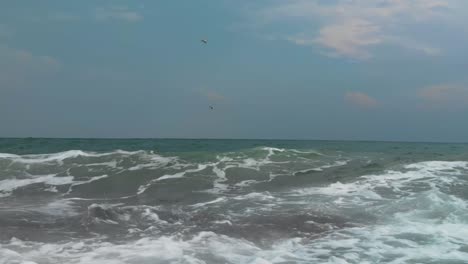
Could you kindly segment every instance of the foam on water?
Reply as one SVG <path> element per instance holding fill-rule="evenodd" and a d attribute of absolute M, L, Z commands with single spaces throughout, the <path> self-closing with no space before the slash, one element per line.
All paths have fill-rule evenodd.
<path fill-rule="evenodd" d="M 376 225 L 339 230 L 304 247 L 304 251 L 323 252 L 324 256 L 333 256 L 335 261 L 346 263 L 375 263 L 380 262 L 405 263 L 409 261 L 439 263 L 449 262 L 463 263 L 468 260 L 468 251 L 466 247 L 468 240 L 467 226 L 468 222 L 468 209 L 466 201 L 441 191 L 439 187 L 460 183 L 460 176 L 465 175 L 461 170 L 467 168 L 467 162 L 451 162 L 436 161 L 411 164 L 405 166 L 409 171 L 390 171 L 381 175 L 368 175 L 355 182 L 345 183 L 338 182 L 324 187 L 317 187 L 298 190 L 295 195 L 305 196 L 321 194 L 329 196 L 336 201 L 340 201 L 352 199 L 356 208 L 369 204 L 357 203 L 355 198 L 359 196 L 382 201 L 371 205 L 366 211 L 372 213 L 380 220 Z M 379 194 L 381 188 L 388 188 L 402 195 L 383 199 Z M 427 186 L 421 192 L 408 191 L 404 188 L 413 187 L 416 182 Z M 313 254 L 310 260 L 316 262 L 323 261 L 322 256 Z"/>
<path fill-rule="evenodd" d="M 150 263 L 168 263 L 176 261 L 180 263 L 205 263 L 185 252 L 190 248 L 191 243 L 195 243 L 196 238 L 191 241 L 182 241 L 172 237 L 162 237 L 157 239 L 144 238 L 134 242 L 122 245 L 94 241 L 83 244 L 80 242 L 71 242 L 63 245 L 55 244 L 26 243 L 16 240 L 10 242 L 11 247 L 18 247 L 23 251 L 21 254 L 9 249 L 0 249 L 0 255 L 3 256 L 3 263 L 22 263 L 33 260 L 45 263 L 62 263 L 62 257 L 66 255 L 67 263 Z M 29 251 L 24 252 L 25 249 Z"/>
<path fill-rule="evenodd" d="M 104 166 L 112 168 L 118 168 L 117 165 L 117 161 L 115 160 L 113 160 L 109 162 L 94 163 L 86 164 L 87 167 L 102 166 Z"/>
<path fill-rule="evenodd" d="M 45 215 L 49 215 L 61 217 L 66 217 L 75 216 L 79 214 L 74 203 L 72 201 L 68 200 L 54 200 L 44 205 L 36 206 L 32 208 L 28 208 L 26 209 L 34 212 L 38 212 Z"/>
<path fill-rule="evenodd" d="M 104 175 L 92 177 L 88 180 L 80 181 L 76 181 L 74 176 L 43 175 L 39 176 L 32 176 L 32 178 L 22 179 L 9 179 L 0 181 L 0 197 L 10 196 L 13 191 L 22 188 L 26 187 L 30 185 L 39 184 L 43 184 L 47 186 L 43 191 L 57 192 L 56 186 L 65 185 L 70 185 L 69 193 L 74 185 L 75 186 L 92 183 L 93 182 L 108 177 L 108 175 Z"/>
<path fill-rule="evenodd" d="M 156 181 L 160 181 L 170 179 L 182 178 L 183 177 L 188 173 L 198 172 L 203 170 L 207 168 L 209 166 L 204 164 L 199 164 L 197 169 L 189 169 L 182 172 L 177 173 L 172 175 L 165 175 L 156 179 Z"/>
<path fill-rule="evenodd" d="M 189 169 L 170 175 L 164 175 L 156 179 L 152 180 L 146 184 L 138 187 L 137 194 L 140 195 L 142 194 L 149 188 L 154 184 L 160 181 L 168 180 L 173 179 L 183 178 L 189 173 L 199 172 L 204 170 L 210 165 L 208 164 L 199 164 L 196 169 Z"/>
<path fill-rule="evenodd" d="M 387 190 L 400 195 L 412 194 L 411 187 L 425 188 L 432 189 L 436 189 L 442 186 L 453 184 L 462 180 L 456 175 L 463 175 L 459 168 L 466 168 L 467 162 L 444 162 L 438 161 L 436 162 L 425 162 L 406 165 L 405 168 L 411 170 L 407 171 L 398 171 L 390 170 L 383 174 L 373 175 L 366 175 L 362 176 L 356 181 L 345 183 L 338 182 L 322 187 L 316 187 L 294 190 L 298 195 L 315 194 L 329 195 L 334 197 L 341 196 L 362 196 L 371 199 L 383 199 L 381 195 L 389 193 L 381 190 Z M 450 172 L 447 174 L 447 169 Z"/>
<path fill-rule="evenodd" d="M 307 263 L 302 261 L 286 249 L 282 249 L 280 245 L 276 246 L 277 250 L 266 251 L 246 241 L 232 238 L 210 232 L 201 232 L 190 239 L 184 240 L 174 236 L 163 236 L 157 239 L 149 238 L 143 238 L 136 241 L 124 244 L 115 244 L 97 241 L 71 242 L 64 244 L 46 244 L 26 242 L 14 239 L 5 247 L 0 249 L 0 253 L 4 256 L 3 260 L 13 262 L 39 261 L 43 263 L 61 263 L 62 259 L 66 258 L 68 263 L 192 263 L 277 263 L 281 261 L 297 259 L 301 263 Z"/>
<path fill-rule="evenodd" d="M 36 176 L 32 178 L 24 179 L 9 179 L 0 181 L 0 197 L 10 196 L 11 192 L 15 190 L 29 185 L 36 184 L 40 183 L 48 185 L 65 185 L 73 183 L 74 177 L 72 176 L 66 176 L 58 177 L 55 175 L 44 175 L 42 176 Z"/>
<path fill-rule="evenodd" d="M 393 225 L 380 225 L 367 228 L 352 228 L 339 232 L 335 232 L 322 238 L 311 240 L 296 238 L 279 241 L 270 248 L 261 248 L 249 242 L 210 232 L 201 232 L 189 239 L 184 240 L 175 236 L 162 236 L 158 238 L 144 238 L 123 244 L 114 244 L 97 240 L 68 242 L 64 244 L 46 244 L 21 241 L 14 239 L 0 248 L 0 259 L 5 263 L 23 263 L 27 261 L 46 263 L 60 263 L 65 259 L 70 263 L 253 263 L 399 263 L 433 261 L 441 263 L 448 261 L 463 263 L 468 257 L 468 253 L 462 249 L 466 242 L 467 233 L 460 226 L 442 225 L 434 226 L 397 223 Z"/>
<path fill-rule="evenodd" d="M 217 193 L 227 190 L 228 187 L 229 186 L 223 183 L 227 181 L 227 180 L 225 171 L 221 169 L 216 166 L 214 166 L 213 169 L 213 171 L 217 177 L 214 181 L 213 184 L 214 185 L 213 190 L 210 191 Z"/>
<path fill-rule="evenodd" d="M 160 218 L 157 213 L 156 213 L 149 208 L 147 208 L 143 210 L 142 217 L 150 220 L 157 223 L 161 224 L 168 224 L 168 222 L 160 219 Z"/>
<path fill-rule="evenodd" d="M 407 165 L 405 167 L 410 169 L 414 169 L 425 170 L 435 172 L 447 171 L 447 170 L 452 173 L 455 172 L 459 172 L 458 168 L 459 169 L 468 169 L 468 162 L 462 161 L 429 161 L 425 162 L 421 162 Z"/>
<path fill-rule="evenodd" d="M 171 162 L 177 160 L 176 158 L 172 157 L 164 157 L 154 154 L 152 154 L 147 162 L 149 163 L 142 164 L 138 164 L 132 167 L 128 168 L 129 171 L 134 171 L 144 169 L 156 169 L 166 165 Z"/>
<path fill-rule="evenodd" d="M 273 197 L 269 192 L 260 193 L 256 192 L 252 192 L 245 195 L 240 195 L 233 198 L 233 199 L 238 200 L 256 199 L 257 200 L 268 200 L 275 199 L 274 195 Z"/>
<path fill-rule="evenodd" d="M 66 159 L 71 158 L 75 158 L 80 156 L 87 157 L 98 157 L 107 155 L 111 155 L 108 153 L 104 154 L 90 153 L 79 150 L 71 150 L 52 154 L 44 154 L 22 155 L 15 155 L 3 153 L 0 153 L 0 159 L 6 159 L 10 160 L 14 162 L 23 163 L 30 163 L 28 164 L 36 163 L 61 162 Z"/>
<path fill-rule="evenodd" d="M 42 164 L 55 163 L 62 164 L 64 160 L 78 158 L 78 157 L 97 158 L 112 156 L 128 157 L 129 156 L 139 156 L 147 160 L 151 164 L 145 164 L 145 166 L 155 166 L 155 167 L 166 164 L 176 159 L 172 157 L 163 157 L 151 151 L 128 151 L 118 150 L 110 152 L 101 153 L 89 152 L 78 150 L 70 150 L 67 151 L 49 154 L 37 154 L 19 155 L 4 153 L 0 153 L 0 160 L 4 159 L 15 163 L 30 164 Z M 86 166 L 103 166 L 116 167 L 116 161 L 114 161 L 86 164 Z M 129 170 L 136 170 L 140 167 L 137 166 L 129 168 Z"/>
<path fill-rule="evenodd" d="M 235 184 L 236 187 L 245 187 L 255 184 L 260 183 L 263 181 L 251 180 L 245 180 Z"/>
<path fill-rule="evenodd" d="M 148 151 L 114 151 L 102 153 L 73 150 L 50 154 L 21 155 L 0 154 L 0 164 L 4 165 L 5 171 L 1 171 L 0 194 L 7 204 L 0 206 L 0 224 L 5 223 L 0 229 L 10 227 L 9 234 L 17 234 L 22 240 L 5 236 L 0 244 L 0 264 L 33 263 L 49 264 L 62 263 L 243 263 L 258 264 L 277 263 L 468 263 L 468 206 L 465 189 L 468 184 L 468 162 L 460 158 L 449 161 L 429 161 L 425 159 L 421 162 L 403 162 L 398 165 L 394 156 L 382 161 L 367 153 L 360 155 L 334 152 L 285 148 L 256 147 L 236 152 L 210 154 L 199 153 L 178 157 L 168 157 Z M 35 231 L 44 223 L 53 228 L 56 220 L 68 223 L 53 230 L 61 239 L 50 241 L 33 238 L 29 240 L 21 232 Z M 39 194 L 40 200 L 21 205 L 22 199 L 26 200 L 24 193 Z M 16 213 L 31 217 L 26 221 L 15 219 Z M 100 195 L 105 191 L 116 192 L 113 196 Z"/>
<path fill-rule="evenodd" d="M 326 169 L 337 167 L 340 167 L 345 165 L 350 161 L 336 161 L 332 163 L 308 169 L 306 169 L 294 172 L 293 174 L 295 175 L 303 173 L 307 173 L 313 171 L 320 172 Z"/>
<path fill-rule="evenodd" d="M 221 198 L 218 198 L 214 200 L 202 203 L 198 203 L 191 206 L 193 207 L 202 207 L 204 206 L 213 204 L 221 202 L 226 200 L 227 199 L 223 197 L 219 197 Z"/>

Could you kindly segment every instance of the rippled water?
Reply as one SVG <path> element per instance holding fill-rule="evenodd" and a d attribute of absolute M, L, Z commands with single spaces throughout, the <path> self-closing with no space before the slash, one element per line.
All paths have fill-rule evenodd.
<path fill-rule="evenodd" d="M 468 145 L 451 144 L 288 141 L 198 140 L 87 140 L 1 139 L 0 147 L 0 263 L 301 263 L 468 263 Z"/>

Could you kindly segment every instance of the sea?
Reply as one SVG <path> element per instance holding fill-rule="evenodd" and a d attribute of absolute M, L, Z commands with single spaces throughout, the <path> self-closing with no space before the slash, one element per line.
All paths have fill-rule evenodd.
<path fill-rule="evenodd" d="M 331 141 L 140 139 L 28 139 L 0 139 L 0 264 L 86 264 L 143 264 L 147 263 L 204 264 L 246 263 L 250 264 L 337 263 L 406 263 L 457 264 L 468 263 L 468 144 Z"/>

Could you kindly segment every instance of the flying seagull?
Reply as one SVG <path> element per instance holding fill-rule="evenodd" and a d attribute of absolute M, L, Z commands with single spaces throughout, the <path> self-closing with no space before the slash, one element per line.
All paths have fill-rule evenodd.
<path fill-rule="evenodd" d="M 208 42 L 206 39 L 202 39 L 201 42 L 205 44 L 209 43 Z"/>

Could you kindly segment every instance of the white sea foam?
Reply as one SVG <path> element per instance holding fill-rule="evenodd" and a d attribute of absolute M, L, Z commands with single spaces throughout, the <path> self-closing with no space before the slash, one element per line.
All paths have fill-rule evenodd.
<path fill-rule="evenodd" d="M 213 171 L 217 177 L 214 181 L 213 183 L 214 187 L 212 191 L 213 192 L 221 192 L 227 190 L 228 186 L 228 185 L 223 183 L 227 181 L 227 180 L 225 171 L 221 169 L 216 166 L 214 166 L 212 170 L 214 170 Z"/>
<path fill-rule="evenodd" d="M 42 176 L 36 176 L 32 178 L 22 179 L 8 179 L 0 181 L 0 196 L 7 196 L 11 194 L 11 192 L 17 189 L 33 184 L 43 183 L 43 184 L 56 186 L 61 185 L 73 184 L 74 176 L 65 176 L 59 177 L 55 175 L 44 175 Z"/>
<path fill-rule="evenodd" d="M 150 209 L 150 208 L 146 208 L 143 210 L 142 217 L 144 218 L 160 224 L 168 224 L 168 222 L 160 219 L 157 213 Z"/>
<path fill-rule="evenodd" d="M 223 197 L 219 197 L 221 198 L 218 198 L 214 200 L 202 203 L 198 203 L 191 206 L 193 207 L 202 207 L 204 206 L 213 204 L 222 202 L 226 200 L 227 199 Z"/>
<path fill-rule="evenodd" d="M 324 169 L 330 168 L 343 166 L 347 164 L 348 164 L 349 161 L 337 161 L 331 164 L 321 166 L 317 168 L 315 168 L 316 170 L 321 171 Z"/>
<path fill-rule="evenodd" d="M 318 240 L 306 247 L 309 251 L 324 250 L 328 256 L 345 259 L 351 263 L 364 263 L 361 261 L 368 261 L 372 263 L 380 262 L 403 263 L 409 262 L 414 263 L 425 263 L 429 261 L 433 263 L 444 263 L 444 261 L 451 261 L 455 263 L 462 263 L 468 260 L 468 253 L 463 250 L 461 246 L 468 243 L 468 236 L 466 224 L 456 223 L 441 223 L 437 221 L 427 222 L 426 218 L 420 218 L 406 215 L 405 217 L 397 216 L 383 225 L 370 226 L 358 228 L 352 228 L 334 233 Z"/>
<path fill-rule="evenodd" d="M 407 165 L 406 168 L 415 169 L 426 170 L 436 172 L 444 171 L 449 170 L 447 171 L 453 172 L 458 169 L 468 169 L 468 162 L 464 161 L 428 161 L 426 162 L 421 162 Z"/>
<path fill-rule="evenodd" d="M 274 217 L 277 209 L 279 214 L 292 211 L 300 202 L 300 208 L 303 212 L 342 213 L 344 218 L 365 214 L 367 222 L 356 227 L 335 227 L 320 236 L 297 238 L 280 238 L 272 242 L 271 247 L 261 247 L 249 241 L 210 232 L 191 231 L 190 227 L 175 230 L 169 235 L 161 230 L 171 224 L 160 218 L 159 210 L 148 206 L 126 206 L 122 204 L 95 204 L 90 207 L 96 206 L 117 211 L 117 218 L 100 220 L 115 225 L 122 225 L 125 220 L 133 224 L 123 228 L 141 239 L 118 240 L 110 242 L 109 238 L 99 238 L 62 241 L 58 243 L 30 242 L 13 239 L 0 245 L 0 264 L 33 263 L 69 263 L 73 264 L 90 263 L 120 264 L 127 263 L 245 263 L 249 264 L 286 263 L 430 263 L 465 263 L 468 259 L 468 206 L 463 191 L 452 192 L 447 190 L 453 187 L 467 186 L 468 161 L 430 161 L 411 164 L 373 175 L 363 175 L 355 179 L 290 191 L 273 188 L 268 192 L 261 188 L 248 194 L 241 188 L 229 189 L 226 169 L 234 167 L 258 168 L 271 175 L 291 175 L 281 170 L 268 170 L 275 167 L 269 157 L 285 150 L 270 148 L 265 159 L 250 159 L 244 156 L 233 158 L 220 158 L 214 163 L 201 164 L 181 172 L 168 174 L 139 187 L 139 193 L 143 192 L 153 184 L 187 177 L 191 173 L 214 178 L 214 189 L 221 195 L 204 202 L 176 209 L 188 214 L 203 212 L 207 208 L 229 212 L 225 220 L 213 221 L 217 229 L 237 228 L 250 213 L 260 214 L 267 212 L 266 216 Z M 0 181 L 0 194 L 8 195 L 15 190 L 29 185 L 43 183 L 48 190 L 62 190 L 57 186 L 66 185 L 74 186 L 88 184 L 110 176 L 104 175 L 82 179 L 71 176 L 45 175 L 36 176 L 26 175 L 27 179 L 9 179 Z M 94 199 L 72 198 L 50 202 L 29 209 L 54 216 L 75 215 L 75 204 L 83 203 L 87 205 Z M 132 171 L 162 165 L 168 160 L 156 160 L 134 166 Z M 34 159 L 44 159 L 48 162 L 61 161 L 64 157 L 39 156 Z M 0 154 L 0 159 L 21 160 L 29 157 Z M 249 179 L 236 184 L 238 188 L 261 181 Z M 151 224 L 149 228 L 133 225 L 135 219 Z M 321 225 L 321 221 L 304 220 L 306 224 Z M 338 163 L 330 163 L 323 166 L 343 166 Z M 88 166 L 108 166 L 98 162 Z M 152 155 L 145 152 L 138 152 L 138 155 Z M 157 231 L 150 234 L 150 228 Z"/>
<path fill-rule="evenodd" d="M 40 213 L 50 215 L 64 217 L 74 216 L 79 214 L 79 212 L 77 212 L 75 204 L 72 201 L 68 200 L 55 200 L 44 205 L 33 207 L 35 208 L 30 208 L 31 211 L 40 212 Z"/>
<path fill-rule="evenodd" d="M 115 244 L 96 240 L 74 241 L 63 244 L 46 244 L 14 240 L 0 247 L 0 260 L 9 263 L 40 260 L 45 263 L 60 263 L 65 259 L 70 263 L 140 263 L 144 262 L 161 263 L 207 263 L 205 257 L 212 256 L 222 263 L 360 263 L 423 263 L 427 262 L 438 263 L 450 262 L 463 264 L 468 258 L 468 253 L 463 247 L 468 244 L 467 203 L 462 199 L 434 190 L 400 199 L 394 200 L 395 204 L 389 203 L 386 207 L 398 210 L 392 214 L 386 211 L 380 213 L 386 216 L 378 223 L 366 226 L 333 230 L 324 236 L 313 240 L 297 238 L 278 240 L 269 248 L 261 248 L 250 242 L 210 232 L 201 232 L 189 239 L 183 240 L 176 236 L 145 237 L 139 240 Z M 413 211 L 405 211 L 405 204 L 413 204 Z M 445 210 L 443 215 L 433 216 L 434 211 Z M 231 225 L 229 220 L 213 222 L 213 223 Z"/>
<path fill-rule="evenodd" d="M 41 154 L 19 155 L 1 153 L 0 158 L 8 159 L 14 162 L 31 164 L 36 163 L 61 162 L 66 159 L 71 158 L 75 158 L 80 156 L 89 157 L 97 157 L 105 155 L 105 154 L 90 153 L 79 150 L 70 150 L 68 151 L 50 154 Z"/>
<path fill-rule="evenodd" d="M 271 200 L 276 198 L 273 196 L 268 192 L 258 193 L 260 192 L 253 192 L 245 195 L 242 195 L 234 197 L 233 199 L 238 200 L 251 200 L 249 199 L 256 200 Z"/>
<path fill-rule="evenodd" d="M 442 186 L 454 184 L 462 180 L 456 175 L 464 175 L 459 169 L 467 169 L 467 162 L 455 162 L 434 161 L 430 162 L 424 162 L 406 165 L 405 167 L 409 171 L 397 171 L 391 170 L 382 174 L 374 175 L 366 175 L 362 176 L 355 181 L 346 183 L 337 182 L 323 187 L 314 187 L 295 190 L 293 193 L 300 195 L 308 195 L 319 194 L 337 197 L 344 196 L 361 196 L 370 199 L 383 199 L 378 189 L 382 190 L 387 189 L 395 193 L 402 195 L 406 195 L 411 194 L 411 188 L 414 184 L 419 188 L 426 186 L 426 189 L 436 189 Z"/>
<path fill-rule="evenodd" d="M 139 195 L 143 193 L 151 186 L 157 182 L 165 180 L 173 179 L 184 178 L 187 173 L 192 173 L 201 171 L 206 169 L 209 165 L 210 164 L 199 164 L 197 168 L 195 169 L 189 169 L 184 171 L 169 175 L 164 175 L 147 183 L 147 184 L 139 186 L 137 193 Z"/>
<path fill-rule="evenodd" d="M 48 186 L 45 191 L 53 192 L 57 192 L 56 186 L 65 185 L 70 185 L 71 187 L 90 183 L 108 177 L 108 175 L 96 176 L 84 181 L 76 181 L 74 176 L 60 176 L 53 174 L 49 175 L 29 176 L 32 178 L 18 179 L 8 179 L 0 181 L 0 197 L 10 196 L 14 190 L 35 184 L 43 184 Z"/>
<path fill-rule="evenodd" d="M 21 156 L 13 154 L 5 153 L 0 153 L 0 159 L 13 159 L 20 158 Z"/>
<path fill-rule="evenodd" d="M 207 263 L 201 258 L 205 254 L 212 254 L 221 260 L 225 263 L 258 263 L 259 258 L 251 254 L 261 250 L 248 242 L 227 237 L 210 232 L 202 232 L 188 240 L 182 240 L 169 236 L 164 236 L 157 238 L 143 238 L 139 240 L 122 244 L 115 244 L 104 242 L 90 241 L 71 242 L 63 244 L 46 244 L 13 240 L 5 247 L 0 248 L 0 260 L 5 261 L 2 263 L 24 263 L 27 261 L 32 262 L 40 260 L 43 263 L 63 263 L 63 258 L 65 258 L 67 263 L 77 264 L 92 263 L 106 263 L 110 264 L 133 263 L 189 263 L 198 264 Z"/>
<path fill-rule="evenodd" d="M 86 184 L 103 179 L 109 177 L 108 175 L 103 175 L 99 176 L 92 177 L 88 180 L 84 181 L 76 181 L 72 183 L 72 186 L 74 186 Z"/>
<path fill-rule="evenodd" d="M 138 164 L 138 165 L 128 168 L 129 171 L 134 171 L 144 169 L 156 169 L 166 165 L 171 162 L 177 160 L 175 157 L 165 157 L 154 154 L 152 154 L 147 162 L 147 163 Z"/>
<path fill-rule="evenodd" d="M 312 171 L 322 171 L 325 169 L 337 167 L 343 166 L 347 164 L 348 164 L 349 161 L 336 161 L 332 163 L 308 169 L 306 169 L 294 172 L 294 174 L 302 173 L 306 173 Z"/>
<path fill-rule="evenodd" d="M 113 161 L 97 163 L 92 163 L 86 164 L 87 167 L 100 166 L 104 166 L 112 168 L 117 168 L 117 162 L 118 161 L 114 160 Z"/>
<path fill-rule="evenodd" d="M 204 164 L 199 164 L 198 167 L 199 168 L 186 170 L 182 172 L 181 172 L 171 175 L 165 175 L 155 180 L 158 181 L 170 179 L 182 178 L 183 177 L 188 173 L 198 172 L 203 170 L 207 168 L 208 165 Z"/>
<path fill-rule="evenodd" d="M 232 226 L 232 222 L 228 220 L 221 220 L 217 221 L 213 221 L 214 224 L 223 224 L 223 225 L 225 224 L 231 226 Z"/>
<path fill-rule="evenodd" d="M 121 155 L 125 156 L 136 155 L 140 155 L 148 157 L 151 160 L 155 162 L 169 160 L 172 158 L 166 158 L 158 155 L 151 151 L 150 152 L 142 151 L 128 151 L 118 150 L 110 152 L 102 153 L 91 152 L 87 152 L 80 150 L 70 150 L 62 152 L 47 154 L 34 154 L 20 155 L 5 153 L 0 153 L 0 159 L 5 159 L 9 160 L 13 162 L 29 164 L 34 164 L 56 162 L 61 163 L 65 160 L 70 158 L 85 157 L 104 157 L 114 155 Z M 112 166 L 114 163 L 107 163 L 107 165 Z M 90 164 L 88 165 L 96 165 L 100 163 Z"/>
<path fill-rule="evenodd" d="M 262 182 L 264 181 L 250 180 L 245 180 L 235 184 L 235 186 L 240 187 L 245 187 L 258 183 Z"/>
<path fill-rule="evenodd" d="M 275 154 L 275 150 L 277 152 L 284 152 L 287 150 L 282 148 L 267 147 L 263 147 L 262 149 L 268 151 L 268 155 L 270 155 L 270 156 L 274 154 Z"/>
<path fill-rule="evenodd" d="M 404 167 L 409 171 L 392 171 L 379 175 L 368 175 L 361 177 L 358 181 L 349 183 L 335 183 L 325 187 L 318 187 L 303 189 L 296 192 L 303 196 L 314 195 L 324 195 L 337 198 L 338 206 L 353 204 L 356 209 L 367 205 L 362 202 L 356 202 L 355 198 L 362 197 L 379 200 L 378 188 L 386 188 L 404 194 L 367 207 L 366 212 L 374 214 L 379 220 L 379 224 L 338 230 L 309 244 L 302 245 L 295 249 L 295 253 L 306 254 L 310 252 L 316 252 L 307 256 L 313 263 L 325 263 L 324 259 L 325 255 L 330 263 L 374 263 L 378 262 L 401 263 L 427 263 L 442 263 L 446 261 L 452 263 L 463 263 L 468 261 L 468 252 L 461 246 L 468 244 L 468 208 L 467 201 L 441 191 L 440 187 L 460 183 L 461 177 L 466 176 L 467 162 L 453 162 L 437 161 L 411 164 Z M 427 188 L 402 191 L 415 183 L 426 184 Z M 352 199 L 355 203 L 347 203 Z"/>
<path fill-rule="evenodd" d="M 204 256 L 212 256 L 222 263 L 244 263 L 249 264 L 280 263 L 382 263 L 404 263 L 408 262 L 421 263 L 428 261 L 437 262 L 449 261 L 462 263 L 468 259 L 468 254 L 461 249 L 461 243 L 466 242 L 466 232 L 462 231 L 457 236 L 458 226 L 437 226 L 431 231 L 429 227 L 421 226 L 397 225 L 393 226 L 378 226 L 366 228 L 354 228 L 343 231 L 335 232 L 322 238 L 311 241 L 295 238 L 278 241 L 270 248 L 264 249 L 244 240 L 236 239 L 210 232 L 201 232 L 189 240 L 181 240 L 174 236 L 162 236 L 158 238 L 145 238 L 124 243 L 116 244 L 91 240 L 61 244 L 46 244 L 14 240 L 0 248 L 0 259 L 5 263 L 20 263 L 41 261 L 41 263 L 62 263 L 64 258 L 69 263 L 179 263 L 206 263 Z M 437 240 L 423 241 L 412 240 L 407 234 L 421 234 L 425 235 L 430 234 L 437 236 Z"/>
<path fill-rule="evenodd" d="M 268 165 L 271 164 L 285 164 L 290 162 L 288 161 L 273 161 L 272 162 L 271 157 L 277 153 L 274 152 L 285 152 L 286 150 L 284 149 L 268 147 L 264 147 L 260 149 L 267 151 L 268 152 L 264 158 L 258 159 L 250 158 L 250 157 L 239 160 L 230 159 L 228 160 L 220 160 L 220 162 L 228 162 L 229 165 L 225 168 L 236 167 L 245 168 L 249 169 L 260 170 L 262 166 Z"/>

